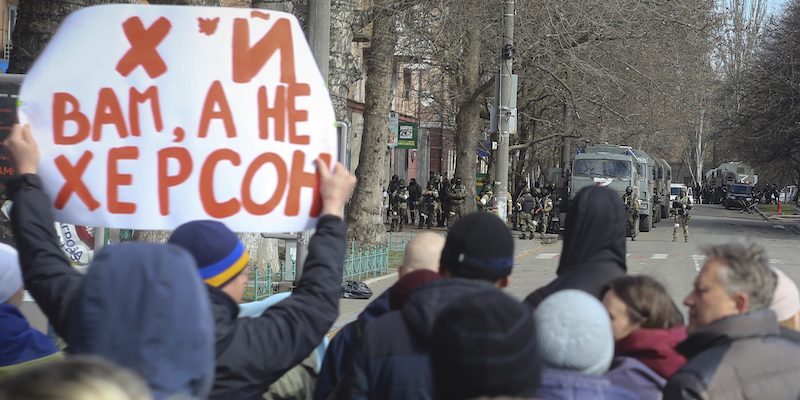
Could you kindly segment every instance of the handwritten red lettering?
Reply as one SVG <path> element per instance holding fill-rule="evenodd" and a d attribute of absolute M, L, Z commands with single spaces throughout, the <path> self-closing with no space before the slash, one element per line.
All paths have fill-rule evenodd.
<path fill-rule="evenodd" d="M 233 70 L 233 81 L 237 83 L 246 83 L 251 81 L 259 72 L 271 57 L 279 50 L 280 54 L 280 81 L 284 83 L 292 83 L 296 82 L 294 63 L 294 49 L 292 38 L 290 21 L 284 18 L 278 19 L 270 29 L 254 46 L 250 47 L 250 39 L 249 20 L 241 18 L 236 18 L 233 23 L 233 51 L 232 56 Z"/>
<path fill-rule="evenodd" d="M 57 195 L 55 202 L 56 209 L 63 209 L 73 192 L 86 204 L 90 211 L 97 209 L 100 205 L 91 194 L 83 182 L 82 177 L 93 156 L 92 152 L 86 150 L 77 163 L 73 166 L 69 160 L 62 154 L 54 160 L 57 168 L 66 181 L 64 185 Z"/>
<path fill-rule="evenodd" d="M 134 177 L 130 174 L 119 174 L 118 165 L 119 160 L 136 160 L 139 156 L 139 151 L 137 147 L 131 146 L 126 147 L 114 148 L 109 150 L 107 162 L 107 190 L 108 208 L 109 212 L 116 214 L 134 214 L 136 211 L 136 204 L 128 202 L 123 202 L 119 201 L 119 186 L 131 186 Z"/>
<path fill-rule="evenodd" d="M 309 215 L 316 218 L 321 213 L 322 203 L 319 187 L 318 177 L 315 172 L 304 172 L 305 155 L 302 151 L 296 150 L 293 155 L 290 180 L 289 185 L 289 190 L 285 212 L 285 216 L 295 216 L 299 215 L 300 197 L 301 188 L 313 188 L 313 201 Z M 331 155 L 323 153 L 318 157 L 330 165 Z"/>
<path fill-rule="evenodd" d="M 236 214 L 240 209 L 240 205 L 239 201 L 233 198 L 221 203 L 216 201 L 214 194 L 214 172 L 218 163 L 223 160 L 228 160 L 235 166 L 240 165 L 241 161 L 240 156 L 232 150 L 228 149 L 220 149 L 211 153 L 205 161 L 201 169 L 200 178 L 200 196 L 202 205 L 206 213 L 213 218 L 225 218 Z"/>
<path fill-rule="evenodd" d="M 92 132 L 92 141 L 101 141 L 102 130 L 104 125 L 110 124 L 115 126 L 120 137 L 125 138 L 129 136 L 124 116 L 122 113 L 121 107 L 115 92 L 110 88 L 102 88 L 99 93 Z"/>
<path fill-rule="evenodd" d="M 269 139 L 269 120 L 274 119 L 274 126 L 275 140 L 283 142 L 285 139 L 285 119 L 286 108 L 285 95 L 286 91 L 284 86 L 278 85 L 276 89 L 276 93 L 274 99 L 274 105 L 271 109 L 268 105 L 268 101 L 266 87 L 260 86 L 258 93 L 258 111 L 259 133 L 259 138 L 264 139 Z"/>
<path fill-rule="evenodd" d="M 202 111 L 199 130 L 198 137 L 202 138 L 207 136 L 208 131 L 211 119 L 222 119 L 226 130 L 227 137 L 236 137 L 236 129 L 230 108 L 220 81 L 215 81 L 211 86 L 207 94 Z M 216 110 L 219 105 L 219 111 Z"/>
<path fill-rule="evenodd" d="M 306 96 L 310 95 L 310 87 L 306 84 L 290 84 L 288 91 L 288 99 L 287 104 L 288 108 L 289 142 L 295 144 L 306 145 L 310 143 L 310 137 L 307 135 L 298 136 L 296 126 L 297 122 L 303 122 L 308 121 L 308 111 L 304 110 L 296 110 L 295 98 L 299 96 Z"/>
<path fill-rule="evenodd" d="M 129 115 L 131 127 L 131 132 L 132 136 L 139 137 L 141 133 L 139 117 L 139 109 L 138 105 L 150 100 L 151 110 L 157 133 L 163 131 L 163 122 L 160 108 L 160 104 L 158 94 L 158 88 L 155 86 L 151 86 L 143 93 L 138 92 L 135 87 L 131 87 L 129 91 Z"/>
<path fill-rule="evenodd" d="M 166 18 L 162 17 L 152 24 L 149 28 L 145 29 L 144 25 L 139 17 L 132 17 L 124 22 L 122 25 L 124 32 L 128 40 L 131 45 L 131 49 L 121 58 L 115 69 L 123 76 L 127 77 L 134 69 L 140 65 L 144 68 L 149 77 L 153 79 L 164 74 L 167 70 L 167 66 L 159 54 L 156 49 L 168 34 L 171 29 L 171 23 Z"/>
<path fill-rule="evenodd" d="M 186 181 L 190 175 L 193 168 L 193 162 L 190 154 L 187 149 L 179 147 L 172 147 L 163 149 L 158 152 L 158 186 L 159 208 L 161 215 L 169 215 L 169 188 L 176 186 Z M 178 161 L 179 169 L 177 175 L 169 175 L 168 169 L 169 165 L 169 159 L 174 159 Z"/>
<path fill-rule="evenodd" d="M 265 153 L 258 156 L 249 166 L 245 174 L 242 185 L 242 202 L 246 211 L 254 215 L 265 215 L 271 212 L 280 202 L 286 189 L 287 175 L 287 168 L 285 163 L 280 156 L 274 153 Z M 259 204 L 253 201 L 251 189 L 254 177 L 260 168 L 267 163 L 271 163 L 275 166 L 278 178 L 275 192 L 269 200 L 263 204 Z"/>
<path fill-rule="evenodd" d="M 88 138 L 90 131 L 90 122 L 87 116 L 80 112 L 80 105 L 77 99 L 70 94 L 60 92 L 53 95 L 53 123 L 54 143 L 57 145 L 70 145 L 77 144 Z M 77 132 L 71 136 L 65 136 L 65 126 L 67 121 L 71 121 L 77 123 Z M 67 112 L 67 104 L 71 105 L 71 111 Z"/>

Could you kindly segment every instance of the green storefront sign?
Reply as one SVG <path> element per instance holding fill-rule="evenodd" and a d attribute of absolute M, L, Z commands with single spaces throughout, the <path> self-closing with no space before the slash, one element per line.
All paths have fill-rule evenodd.
<path fill-rule="evenodd" d="M 417 149 L 418 125 L 417 123 L 409 122 L 399 122 L 398 142 L 396 148 L 401 149 Z"/>

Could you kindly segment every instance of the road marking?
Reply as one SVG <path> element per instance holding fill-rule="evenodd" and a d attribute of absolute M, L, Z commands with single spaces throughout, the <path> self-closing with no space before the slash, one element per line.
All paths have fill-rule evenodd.
<path fill-rule="evenodd" d="M 542 253 L 538 255 L 535 257 L 538 259 L 550 259 L 554 258 L 559 254 L 557 253 Z"/>
<path fill-rule="evenodd" d="M 653 254 L 651 258 L 652 259 L 665 259 L 670 255 L 668 254 Z"/>
<path fill-rule="evenodd" d="M 707 257 L 704 255 L 693 255 L 691 256 L 694 262 L 696 271 L 700 273 L 701 267 L 701 262 Z"/>

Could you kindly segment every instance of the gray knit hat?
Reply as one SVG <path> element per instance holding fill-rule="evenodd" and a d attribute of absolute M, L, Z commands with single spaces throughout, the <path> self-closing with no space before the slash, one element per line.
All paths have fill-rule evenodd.
<path fill-rule="evenodd" d="M 533 314 L 537 333 L 538 347 L 542 362 L 545 367 L 581 373 L 589 375 L 601 375 L 607 372 L 614 354 L 614 342 L 610 319 L 607 311 L 600 301 L 593 296 L 579 290 L 570 289 L 557 292 L 547 297 L 536 309 Z"/>
<path fill-rule="evenodd" d="M 17 250 L 6 244 L 0 242 L 0 303 L 4 303 L 10 299 L 23 285 Z"/>

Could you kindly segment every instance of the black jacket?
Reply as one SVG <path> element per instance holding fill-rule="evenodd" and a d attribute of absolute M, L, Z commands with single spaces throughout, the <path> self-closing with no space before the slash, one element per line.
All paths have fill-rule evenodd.
<path fill-rule="evenodd" d="M 765 310 L 721 319 L 697 330 L 675 348 L 690 360 L 669 379 L 664 390 L 664 400 L 703 399 L 797 399 L 800 394 L 800 347 L 796 342 L 782 338 L 774 312 Z"/>
<path fill-rule="evenodd" d="M 214 328 L 208 298 L 193 258 L 187 251 L 176 246 L 147 243 L 132 243 L 107 247 L 96 254 L 85 276 L 74 269 L 61 249 L 54 227 L 51 199 L 43 192 L 40 179 L 34 175 L 24 175 L 9 182 L 9 193 L 12 200 L 11 221 L 15 236 L 25 285 L 56 331 L 67 342 L 70 353 L 97 355 L 138 372 L 146 379 L 156 399 L 182 395 L 200 399 L 207 398 L 214 376 Z"/>
<path fill-rule="evenodd" d="M 625 254 L 626 250 L 626 214 L 619 195 L 607 187 L 591 186 L 580 190 L 571 202 L 566 218 L 562 254 L 557 272 L 557 278 L 549 284 L 531 293 L 523 302 L 534 308 L 550 294 L 566 289 L 577 289 L 582 290 L 599 298 L 602 288 L 611 281 L 626 274 Z"/>
<path fill-rule="evenodd" d="M 353 362 L 340 380 L 330 399 L 411 400 L 431 400 L 435 399 L 428 345 L 434 322 L 440 313 L 456 301 L 467 296 L 479 296 L 483 293 L 500 290 L 488 282 L 470 279 L 451 277 L 423 284 L 414 290 L 407 304 L 400 310 L 391 312 L 369 323 L 366 327 L 359 347 L 353 357 Z"/>
<path fill-rule="evenodd" d="M 216 327 L 216 377 L 210 399 L 259 399 L 269 386 L 287 371 L 308 356 L 321 341 L 337 317 L 346 246 L 345 241 L 346 225 L 340 217 L 324 216 L 319 219 L 316 232 L 310 241 L 303 273 L 291 296 L 269 308 L 259 318 L 237 318 L 239 307 L 229 296 L 217 288 L 208 286 Z"/>

